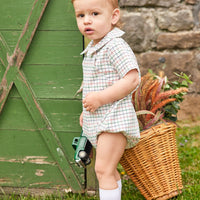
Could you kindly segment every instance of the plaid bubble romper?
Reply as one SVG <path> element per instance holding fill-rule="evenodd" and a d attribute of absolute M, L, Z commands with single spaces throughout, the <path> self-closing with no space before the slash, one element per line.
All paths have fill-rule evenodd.
<path fill-rule="evenodd" d="M 83 98 L 90 92 L 103 90 L 108 87 L 112 85 L 117 81 L 125 76 L 129 71 L 133 69 L 137 69 L 140 77 L 140 73 L 139 68 L 134 54 L 128 44 L 120 37 L 125 33 L 117 28 L 112 29 L 100 42 L 93 46 L 93 41 L 90 42 L 88 46 L 81 54 L 85 54 L 83 62 Z M 104 105 L 97 109 L 94 113 L 87 111 L 83 106 L 83 133 L 90 141 L 95 148 L 97 144 L 98 135 L 104 132 L 108 132 L 112 134 L 122 132 L 126 136 L 127 140 L 127 144 L 126 148 L 130 148 L 134 146 L 138 142 L 140 137 L 139 126 L 136 114 L 132 102 L 132 93 L 124 98 L 113 103 Z"/>

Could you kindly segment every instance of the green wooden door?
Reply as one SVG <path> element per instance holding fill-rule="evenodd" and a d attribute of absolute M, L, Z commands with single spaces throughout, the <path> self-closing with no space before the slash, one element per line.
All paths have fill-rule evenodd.
<path fill-rule="evenodd" d="M 81 130 L 79 126 L 79 117 L 81 110 L 81 99 L 74 96 L 81 83 L 82 77 L 81 63 L 83 58 L 79 55 L 83 48 L 83 39 L 78 30 L 75 22 L 73 10 L 70 0 L 1 0 L 0 13 L 0 101 L 0 186 L 15 187 L 38 188 L 48 188 L 65 189 L 80 192 L 84 190 L 84 170 L 77 167 L 73 160 L 73 151 L 71 144 L 73 137 L 79 135 Z"/>

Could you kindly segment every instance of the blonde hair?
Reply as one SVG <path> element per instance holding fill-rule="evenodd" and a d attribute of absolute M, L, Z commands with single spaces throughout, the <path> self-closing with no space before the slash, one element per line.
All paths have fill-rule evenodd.
<path fill-rule="evenodd" d="M 113 9 L 114 9 L 118 8 L 119 10 L 119 7 L 118 0 L 105 0 L 108 2 L 112 5 Z M 122 23 L 120 19 L 119 20 L 114 26 L 120 28 L 122 27 Z M 72 4 L 73 4 L 75 0 L 71 0 Z"/>

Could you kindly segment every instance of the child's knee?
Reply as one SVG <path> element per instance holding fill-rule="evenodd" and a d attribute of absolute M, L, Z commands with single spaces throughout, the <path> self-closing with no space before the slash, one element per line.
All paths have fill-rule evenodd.
<path fill-rule="evenodd" d="M 103 177 L 110 177 L 115 176 L 115 170 L 111 167 L 102 165 L 101 163 L 96 163 L 95 166 L 95 172 L 98 180 L 102 178 Z"/>
<path fill-rule="evenodd" d="M 104 173 L 105 175 L 105 170 L 102 166 L 101 164 L 96 162 L 95 165 L 95 172 L 98 180 L 101 176 L 103 176 Z"/>

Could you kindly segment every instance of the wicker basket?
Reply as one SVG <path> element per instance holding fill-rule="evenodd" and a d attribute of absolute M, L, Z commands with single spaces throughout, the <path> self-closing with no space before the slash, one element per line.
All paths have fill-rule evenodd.
<path fill-rule="evenodd" d="M 161 200 L 169 199 L 181 193 L 181 189 L 183 188 L 181 175 L 181 171 L 178 158 L 175 134 L 176 132 L 176 125 L 172 123 L 164 123 L 153 127 L 142 132 L 140 142 L 134 147 L 126 150 L 120 161 L 121 164 L 138 189 L 139 189 L 142 195 L 148 200 L 154 199 Z"/>

